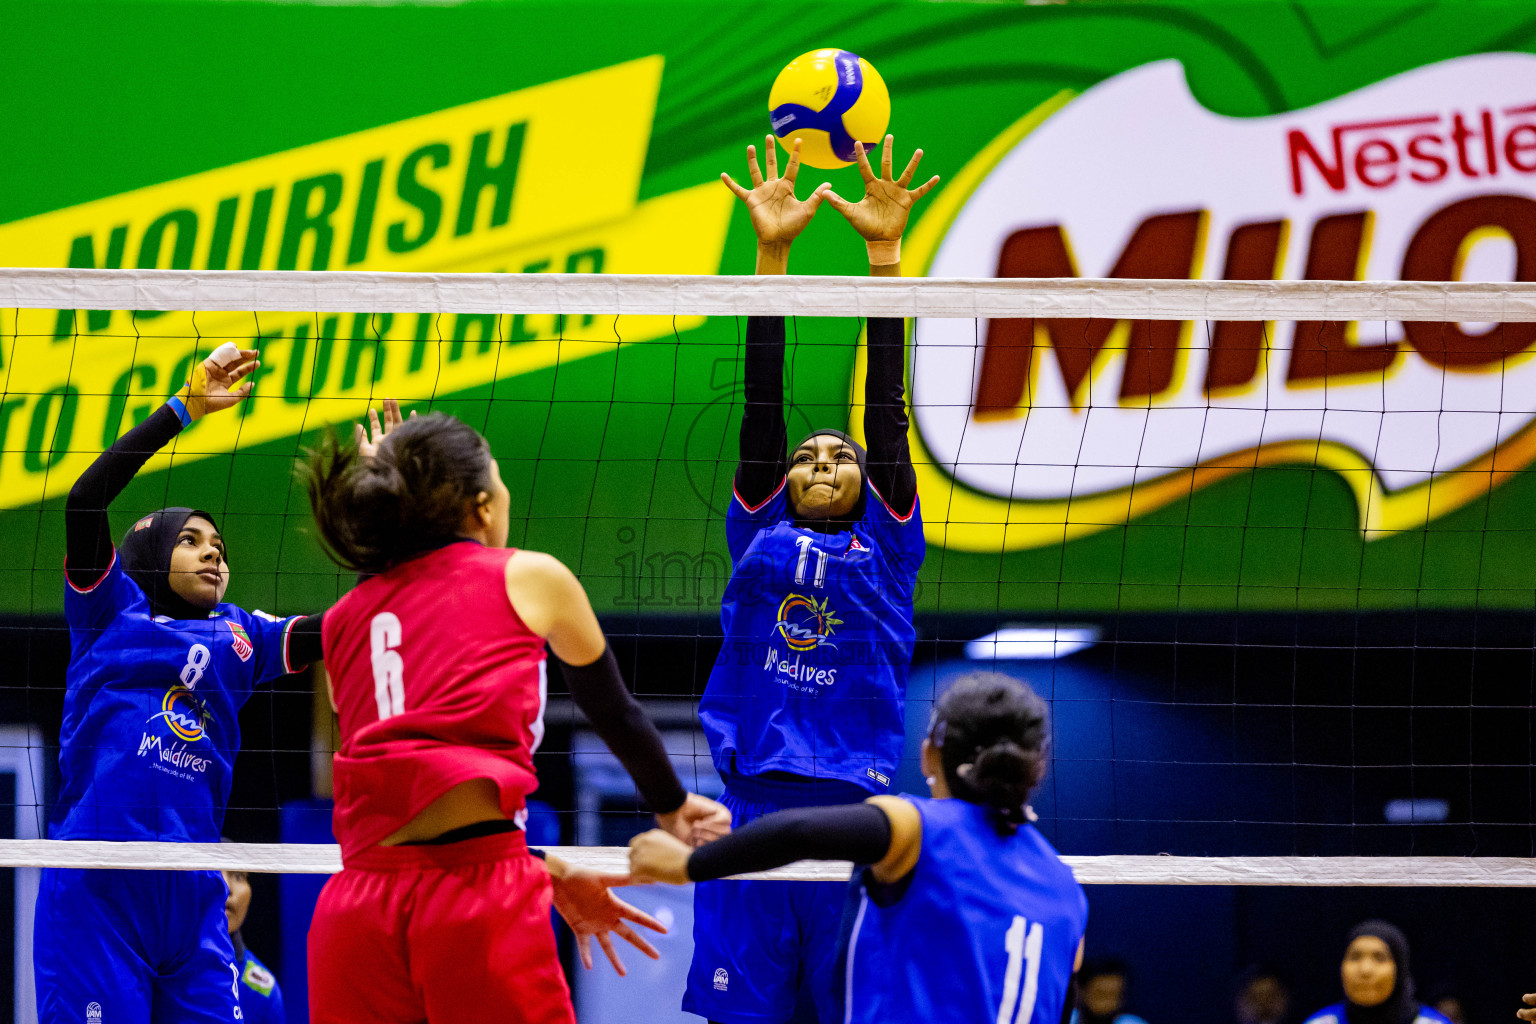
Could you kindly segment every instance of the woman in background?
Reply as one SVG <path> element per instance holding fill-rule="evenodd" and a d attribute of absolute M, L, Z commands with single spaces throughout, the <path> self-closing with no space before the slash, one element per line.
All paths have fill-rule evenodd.
<path fill-rule="evenodd" d="M 1409 945 L 1403 932 L 1387 921 L 1371 920 L 1358 925 L 1349 933 L 1341 966 L 1344 1001 L 1323 1008 L 1307 1018 L 1304 1024 L 1451 1024 L 1440 1012 L 1417 1001 L 1409 961 Z"/>

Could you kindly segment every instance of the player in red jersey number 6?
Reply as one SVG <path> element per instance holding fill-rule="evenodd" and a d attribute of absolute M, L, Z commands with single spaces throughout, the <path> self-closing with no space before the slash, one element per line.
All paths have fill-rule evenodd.
<path fill-rule="evenodd" d="M 620 970 L 608 932 L 655 956 L 626 921 L 661 927 L 606 891 L 624 877 L 599 876 L 531 855 L 522 832 L 526 798 L 537 786 L 532 757 L 542 738 L 547 688 L 545 644 L 559 661 L 574 700 L 635 780 L 662 829 L 694 845 L 725 834 L 731 823 L 725 807 L 683 789 L 655 729 L 628 691 L 581 585 L 565 566 L 547 554 L 506 548 L 510 497 L 485 438 L 458 420 L 438 412 L 401 422 L 391 403 L 382 429 L 349 447 L 330 439 L 307 463 L 307 482 L 320 537 L 339 564 L 369 575 L 325 617 L 323 636 L 342 742 L 334 763 L 334 828 L 345 864 L 320 896 L 309 938 L 310 1015 L 313 1022 L 444 1022 L 483 1019 L 570 1023 L 574 1018 L 550 923 L 552 901 L 585 944 L 594 935 Z"/>

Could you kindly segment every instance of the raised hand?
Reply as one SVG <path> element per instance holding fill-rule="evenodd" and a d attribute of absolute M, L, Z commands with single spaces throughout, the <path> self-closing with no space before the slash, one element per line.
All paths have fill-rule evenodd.
<path fill-rule="evenodd" d="M 1536 993 L 1523 995 L 1522 1002 L 1529 1008 L 1518 1010 L 1516 1015 L 1519 1019 L 1530 1022 L 1536 1022 Z"/>
<path fill-rule="evenodd" d="M 660 953 L 627 923 L 632 922 L 661 934 L 667 934 L 667 928 L 647 914 L 615 896 L 610 887 L 630 884 L 629 875 L 605 875 L 564 864 L 562 875 L 551 874 L 554 907 L 570 927 L 576 938 L 579 955 L 585 969 L 592 969 L 591 939 L 595 938 L 617 973 L 624 977 L 626 970 L 613 945 L 611 935 L 618 935 L 650 959 L 660 959 Z"/>
<path fill-rule="evenodd" d="M 244 350 L 227 343 L 218 348 L 206 359 L 194 367 L 190 381 L 178 393 L 193 422 L 210 413 L 233 407 L 250 393 L 254 383 L 246 379 L 259 365 L 257 350 Z"/>
<path fill-rule="evenodd" d="M 377 412 L 371 407 L 368 412 L 368 425 L 366 429 L 361 423 L 355 425 L 354 439 L 361 455 L 365 458 L 373 458 L 384 438 L 403 422 L 398 402 L 390 397 L 383 400 L 384 416 L 382 426 Z M 411 413 L 411 418 L 417 417 L 414 409 Z"/>
<path fill-rule="evenodd" d="M 656 819 L 660 827 L 688 845 L 696 847 L 722 837 L 731 831 L 732 818 L 730 810 L 714 800 L 690 792 L 683 805 L 675 811 L 665 815 L 657 814 Z"/>
<path fill-rule="evenodd" d="M 916 150 L 899 178 L 892 179 L 892 160 L 893 136 L 887 135 L 883 142 L 881 174 L 876 177 L 861 143 L 854 142 L 856 159 L 865 187 L 865 196 L 857 203 L 850 203 L 831 190 L 830 185 L 823 185 L 820 190 L 832 206 L 869 242 L 898 241 L 904 233 L 912 205 L 938 183 L 939 177 L 935 175 L 915 189 L 908 189 L 923 154 L 921 149 Z"/>
<path fill-rule="evenodd" d="M 766 178 L 759 168 L 755 146 L 747 146 L 749 172 L 753 186 L 749 192 L 724 172 L 721 179 L 731 191 L 748 206 L 754 231 L 762 245 L 787 247 L 809 222 L 822 202 L 821 188 L 804 201 L 798 200 L 794 193 L 795 180 L 800 166 L 800 139 L 791 143 L 789 161 L 781 177 L 778 172 L 776 148 L 772 134 L 765 137 Z"/>

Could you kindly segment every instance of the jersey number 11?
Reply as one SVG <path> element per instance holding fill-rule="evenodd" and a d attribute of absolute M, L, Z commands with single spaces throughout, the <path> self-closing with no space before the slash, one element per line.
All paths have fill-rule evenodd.
<path fill-rule="evenodd" d="M 1043 944 L 1043 929 L 1039 921 L 1029 926 L 1023 916 L 1015 915 L 1005 937 L 1005 949 L 1009 955 L 1003 988 L 1003 995 L 997 1017 L 997 1024 L 1030 1024 L 1037 997 L 1040 966 Z"/>

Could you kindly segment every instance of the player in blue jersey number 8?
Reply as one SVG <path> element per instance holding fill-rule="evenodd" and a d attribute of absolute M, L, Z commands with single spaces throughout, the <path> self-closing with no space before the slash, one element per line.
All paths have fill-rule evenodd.
<path fill-rule="evenodd" d="M 1046 706 L 1026 685 L 999 673 L 976 673 L 957 681 L 937 703 L 921 756 L 932 798 L 874 796 L 863 804 L 784 811 L 764 817 L 709 846 L 694 851 L 661 830 L 642 834 L 631 842 L 630 866 L 634 880 L 684 884 L 768 869 L 802 859 L 850 860 L 857 864 L 846 931 L 839 940 L 834 1002 L 838 1020 L 854 1024 L 965 1024 L 1059 1024 L 1071 1011 L 1072 975 L 1080 964 L 1088 906 L 1082 888 L 1045 838 L 1032 827 L 1026 800 L 1044 773 L 1048 731 Z"/>
<path fill-rule="evenodd" d="M 903 747 L 906 680 L 914 641 L 911 602 L 925 546 L 908 443 L 904 385 L 904 322 L 898 318 L 867 321 L 868 366 L 863 424 L 868 451 L 841 430 L 818 429 L 790 448 L 783 409 L 785 326 L 782 317 L 751 317 L 747 328 L 740 456 L 725 528 L 733 569 L 722 603 L 723 644 L 700 705 L 701 721 L 725 787 L 722 799 L 738 825 L 782 808 L 845 804 L 887 791 Z M 716 881 L 695 888 L 694 954 L 683 1009 L 725 1024 L 777 1024 L 790 1020 L 809 993 L 829 992 L 843 895 L 841 884 Z M 803 203 L 793 194 L 801 144 L 795 140 L 782 178 L 772 137 L 765 140 L 766 178 L 749 146 L 750 191 L 724 175 L 724 181 L 747 206 L 757 240 L 757 273 L 785 274 L 791 245 L 824 200 L 838 209 L 865 240 L 871 276 L 899 275 L 899 243 L 912 206 L 938 179 L 909 190 L 921 150 L 897 179 L 892 174 L 892 139 L 886 137 L 878 176 L 859 146 L 855 147 L 866 196 L 851 204 L 822 185 Z M 830 1023 L 834 1010 L 818 997 L 817 1014 Z"/>
<path fill-rule="evenodd" d="M 60 741 L 61 786 L 49 825 L 52 839 L 217 842 L 240 740 L 238 714 L 253 689 L 320 658 L 320 616 L 280 618 L 222 603 L 229 578 L 225 541 L 211 512 L 183 507 L 165 508 L 136 519 L 115 548 L 106 509 L 148 458 L 202 416 L 233 407 L 249 394 L 258 352 L 224 344 L 194 370 L 192 380 L 150 417 L 124 434 L 79 477 L 66 501 L 66 613 L 72 644 Z M 45 1023 L 96 1020 L 111 1024 L 239 1020 L 238 973 L 225 915 L 226 886 L 218 871 L 101 871 L 53 868 L 43 870 L 35 919 L 34 964 L 39 1019 Z"/>

